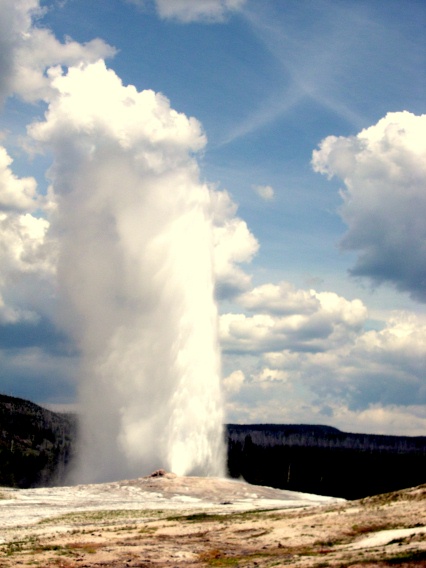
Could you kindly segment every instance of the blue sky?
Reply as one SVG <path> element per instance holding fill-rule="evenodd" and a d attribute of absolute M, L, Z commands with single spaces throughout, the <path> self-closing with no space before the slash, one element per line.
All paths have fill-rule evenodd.
<path fill-rule="evenodd" d="M 0 50 L 1 144 L 9 158 L 1 162 L 2 259 L 0 270 L 0 391 L 48 404 L 73 404 L 76 400 L 78 354 L 58 320 L 54 233 L 48 227 L 53 206 L 46 189 L 56 176 L 46 177 L 56 148 L 45 146 L 40 154 L 40 136 L 26 127 L 42 118 L 53 104 L 51 67 L 61 66 L 64 76 L 69 68 L 103 59 L 125 85 L 134 85 L 139 92 L 148 89 L 166 96 L 172 109 L 199 121 L 208 141 L 196 153 L 200 180 L 227 200 L 228 212 L 218 214 L 218 288 L 227 421 L 327 423 L 346 430 L 404 434 L 426 433 L 426 272 L 425 118 L 425 3 L 418 1 L 199 0 L 62 0 L 41 2 L 41 12 L 37 0 L 0 0 L 4 17 Z"/>

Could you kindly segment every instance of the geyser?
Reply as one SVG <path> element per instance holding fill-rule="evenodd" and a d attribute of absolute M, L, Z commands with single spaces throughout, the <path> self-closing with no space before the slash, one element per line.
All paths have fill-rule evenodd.
<path fill-rule="evenodd" d="M 31 135 L 54 150 L 54 162 L 50 172 L 57 205 L 52 224 L 53 235 L 58 241 L 58 287 L 60 320 L 75 339 L 81 354 L 80 400 L 83 411 L 81 445 L 76 476 L 78 482 L 102 481 L 143 475 L 161 467 L 182 475 L 220 475 L 224 474 L 223 415 L 220 388 L 220 360 L 214 286 L 211 192 L 208 187 L 200 182 L 198 167 L 192 155 L 204 146 L 205 139 L 198 122 L 174 111 L 165 97 L 150 91 L 138 92 L 133 86 L 123 86 L 119 78 L 101 62 L 70 68 L 65 76 L 58 70 L 53 86 L 57 94 L 50 104 L 43 122 L 32 124 Z"/>

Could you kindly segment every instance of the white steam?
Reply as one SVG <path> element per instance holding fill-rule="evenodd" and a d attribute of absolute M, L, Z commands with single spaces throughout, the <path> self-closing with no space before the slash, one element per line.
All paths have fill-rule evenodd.
<path fill-rule="evenodd" d="M 222 400 L 220 390 L 220 359 L 214 286 L 212 206 L 209 189 L 199 181 L 198 167 L 191 154 L 204 146 L 205 138 L 198 122 L 174 111 L 165 97 L 150 91 L 139 92 L 132 86 L 123 86 L 116 74 L 100 62 L 69 69 L 66 76 L 59 69 L 51 84 L 58 94 L 52 99 L 44 121 L 30 126 L 30 136 L 54 150 L 54 162 L 50 172 L 58 204 L 52 221 L 51 232 L 59 241 L 58 287 L 62 322 L 75 339 L 82 354 L 81 401 L 84 408 L 84 427 L 77 479 L 86 482 L 142 475 L 162 466 L 178 474 L 222 475 L 224 471 Z"/>

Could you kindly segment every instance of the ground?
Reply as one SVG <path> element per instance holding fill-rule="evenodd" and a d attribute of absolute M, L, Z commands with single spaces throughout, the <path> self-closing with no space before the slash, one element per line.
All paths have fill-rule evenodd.
<path fill-rule="evenodd" d="M 0 489 L 0 568 L 9 568 L 37 566 L 44 568 L 128 568 L 251 567 L 264 568 L 284 566 L 310 568 L 331 567 L 346 568 L 426 567 L 426 485 L 357 501 L 347 501 L 263 488 L 229 480 L 206 478 L 182 478 L 167 474 L 158 476 L 114 483 L 72 487 L 25 490 Z"/>

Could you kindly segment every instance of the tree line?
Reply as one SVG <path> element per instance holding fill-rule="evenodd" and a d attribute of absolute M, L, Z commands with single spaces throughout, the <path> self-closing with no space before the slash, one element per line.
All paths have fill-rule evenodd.
<path fill-rule="evenodd" d="M 233 478 L 241 478 L 250 483 L 295 491 L 355 499 L 414 486 L 426 483 L 426 437 L 392 436 L 346 433 L 332 427 L 323 425 L 282 425 L 276 424 L 242 425 L 230 424 L 225 427 L 228 475 Z M 76 445 L 78 421 L 77 416 L 55 413 L 23 399 L 0 395 L 0 485 L 16 487 L 29 487 L 55 485 L 65 483 L 67 469 L 72 460 Z"/>
<path fill-rule="evenodd" d="M 68 464 L 72 458 L 77 426 L 76 418 L 71 415 L 54 413 L 31 402 L 21 399 L 0 394 L 0 485 L 23 488 L 59 484 L 64 481 Z"/>
<path fill-rule="evenodd" d="M 288 490 L 354 499 L 414 486 L 426 483 L 426 437 L 393 436 L 346 433 L 332 427 L 317 425 L 241 425 L 229 424 L 226 428 L 228 474 L 234 478 L 242 478 L 248 482 Z"/>

